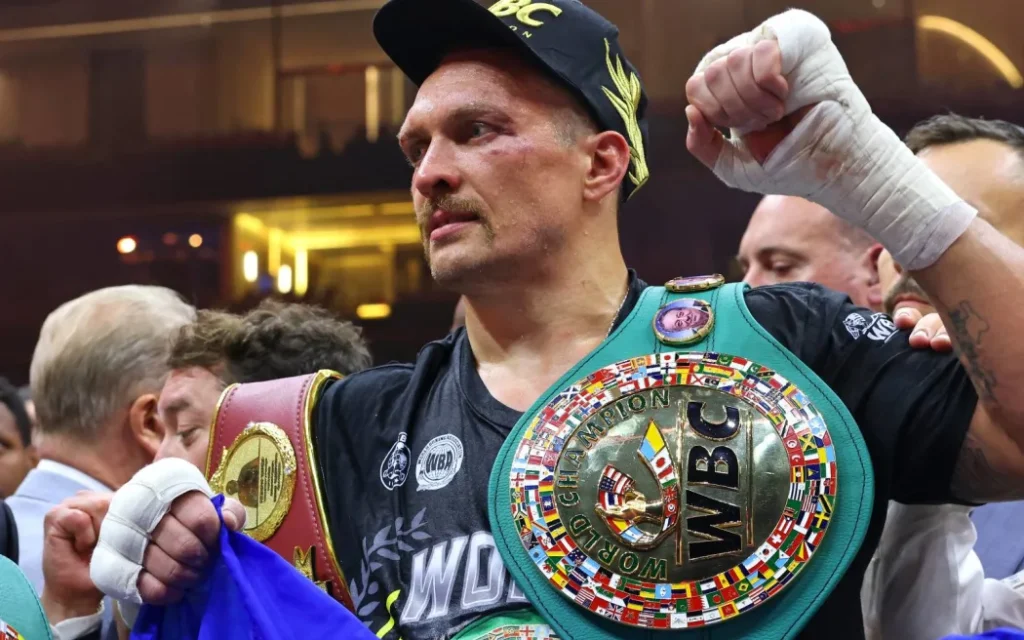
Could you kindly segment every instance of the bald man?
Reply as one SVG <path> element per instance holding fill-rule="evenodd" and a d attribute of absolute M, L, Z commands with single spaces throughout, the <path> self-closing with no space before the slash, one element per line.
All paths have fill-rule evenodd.
<path fill-rule="evenodd" d="M 790 282 L 815 282 L 848 294 L 855 305 L 879 310 L 882 301 L 877 260 L 883 248 L 864 231 L 850 225 L 817 204 L 797 197 L 769 195 L 764 197 L 754 212 L 742 239 L 737 259 L 744 272 L 744 281 L 753 287 Z"/>

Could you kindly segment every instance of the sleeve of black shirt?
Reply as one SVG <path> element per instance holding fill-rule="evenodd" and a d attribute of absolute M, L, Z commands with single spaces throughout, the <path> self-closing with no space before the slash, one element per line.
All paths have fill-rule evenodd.
<path fill-rule="evenodd" d="M 747 291 L 746 302 L 753 317 L 784 346 L 810 367 L 843 401 L 859 425 L 873 460 L 876 481 L 884 495 L 901 502 L 923 504 L 956 502 L 950 491 L 953 470 L 977 403 L 977 393 L 955 355 L 910 348 L 908 332 L 896 331 L 889 317 L 854 305 L 847 296 L 816 285 L 800 283 L 764 287 Z"/>

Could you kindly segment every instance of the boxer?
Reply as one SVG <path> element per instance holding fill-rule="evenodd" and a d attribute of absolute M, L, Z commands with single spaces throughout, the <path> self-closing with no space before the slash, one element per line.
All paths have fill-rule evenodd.
<path fill-rule="evenodd" d="M 373 28 L 382 47 L 420 88 L 398 140 L 413 168 L 412 193 L 432 274 L 438 283 L 466 296 L 466 328 L 422 349 L 415 363 L 368 370 L 324 387 L 311 407 L 312 443 L 333 540 L 357 614 L 381 638 L 485 637 L 496 629 L 529 627 L 542 637 L 635 636 L 636 627 L 706 625 L 739 616 L 732 629 L 775 623 L 747 596 L 724 610 L 687 595 L 682 613 L 649 615 L 647 607 L 678 598 L 666 583 L 631 603 L 591 579 L 574 585 L 586 601 L 545 593 L 541 571 L 561 571 L 562 560 L 523 557 L 525 542 L 509 541 L 509 511 L 494 506 L 524 494 L 510 495 L 505 462 L 543 403 L 591 393 L 568 380 L 620 337 L 650 326 L 659 297 L 700 309 L 706 322 L 685 336 L 658 335 L 661 343 L 705 344 L 715 306 L 672 296 L 694 287 L 717 301 L 718 278 L 648 289 L 624 264 L 617 238 L 619 207 L 647 181 L 645 95 L 638 76 L 621 51 L 614 26 L 575 0 L 502 0 L 485 9 L 469 0 L 392 0 L 379 11 Z M 840 296 L 811 285 L 783 285 L 739 293 L 729 313 L 747 318 L 747 329 L 815 394 L 848 448 L 832 451 L 859 482 L 845 489 L 865 511 L 844 511 L 844 527 L 827 535 L 847 541 L 850 556 L 834 562 L 826 556 L 786 590 L 817 584 L 813 604 L 778 595 L 791 615 L 780 637 L 794 637 L 804 628 L 862 629 L 858 589 L 890 499 L 926 503 L 1006 497 L 1024 474 L 1024 398 L 1014 390 L 1024 373 L 1024 347 L 1015 339 L 1024 252 L 993 229 L 910 153 L 871 112 L 820 20 L 796 10 L 779 16 L 710 52 L 687 84 L 690 152 L 734 188 L 805 197 L 871 234 L 911 271 L 944 316 L 963 357 L 912 350 L 905 337 Z M 102 527 L 91 575 L 102 590 L 125 600 L 161 603 L 180 598 L 200 557 L 180 552 L 213 544 L 217 518 L 200 479 L 158 462 L 117 493 Z M 572 563 L 603 578 L 612 570 L 581 551 L 583 526 L 575 524 Z M 775 598 L 784 584 L 753 555 L 761 597 Z M 709 433 L 737 428 L 726 410 L 707 422 L 699 411 L 689 420 Z M 632 501 L 660 517 L 679 506 L 628 490 Z M 630 543 L 608 542 L 609 555 L 627 560 L 622 571 L 640 572 Z M 523 540 L 570 535 L 524 528 Z M 623 512 L 617 522 L 619 541 L 633 529 Z M 713 366 L 735 372 L 742 362 L 714 359 Z M 650 452 L 664 450 L 664 440 L 649 433 Z M 636 450 L 622 449 L 621 464 L 635 464 Z M 831 486 L 816 501 L 821 522 Z M 835 567 L 834 576 L 817 576 L 815 566 Z M 660 576 L 661 567 L 650 557 L 649 576 Z M 606 513 L 617 512 L 614 495 L 606 500 Z M 555 554 L 530 542 L 529 553 Z M 756 474 L 753 492 L 771 478 Z M 666 532 L 685 526 L 665 519 Z M 543 621 L 525 617 L 533 605 Z"/>

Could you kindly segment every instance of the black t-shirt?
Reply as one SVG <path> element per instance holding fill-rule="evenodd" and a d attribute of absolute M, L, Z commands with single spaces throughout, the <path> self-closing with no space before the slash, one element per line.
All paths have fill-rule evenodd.
<path fill-rule="evenodd" d="M 422 640 L 448 638 L 484 615 L 526 607 L 528 602 L 507 573 L 494 546 L 487 515 L 487 482 L 497 453 L 521 414 L 494 400 L 479 377 L 465 330 L 458 330 L 441 340 L 426 345 L 412 365 L 390 365 L 363 372 L 331 385 L 323 393 L 316 412 L 316 450 L 322 469 L 333 541 L 359 616 L 376 633 L 387 626 L 386 639 Z M 844 295 L 810 284 L 788 284 L 747 291 L 746 304 L 757 321 L 836 392 L 860 425 L 875 468 L 876 492 L 868 537 L 846 575 L 806 629 L 804 636 L 863 637 L 859 591 L 863 575 L 880 535 L 889 498 L 908 503 L 937 503 L 954 501 L 949 489 L 953 468 L 978 398 L 955 356 L 911 349 L 906 334 L 896 331 L 888 317 L 856 307 Z M 618 323 L 634 307 L 645 284 L 634 277 Z"/>

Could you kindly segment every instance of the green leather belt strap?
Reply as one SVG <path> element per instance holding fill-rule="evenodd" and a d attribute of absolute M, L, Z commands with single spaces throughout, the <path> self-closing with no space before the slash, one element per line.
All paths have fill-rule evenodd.
<path fill-rule="evenodd" d="M 489 484 L 489 517 L 496 545 L 511 575 L 543 618 L 564 640 L 596 640 L 612 637 L 630 639 L 668 637 L 683 634 L 693 638 L 742 638 L 764 640 L 791 638 L 800 632 L 835 587 L 859 549 L 868 526 L 874 491 L 874 479 L 869 455 L 857 425 L 838 397 L 805 365 L 761 327 L 749 313 L 744 300 L 745 285 L 727 285 L 716 289 L 689 294 L 673 294 L 658 286 L 645 290 L 633 311 L 602 344 L 573 367 L 526 412 L 507 439 L 494 464 Z M 778 596 L 730 620 L 699 629 L 667 631 L 635 628 L 608 621 L 583 609 L 555 591 L 530 558 L 519 537 L 511 513 L 509 480 L 516 449 L 534 415 L 562 390 L 599 368 L 630 358 L 653 353 L 683 350 L 693 352 L 712 352 L 739 356 L 772 368 L 809 396 L 824 417 L 834 444 L 839 479 L 834 512 L 824 541 L 800 576 L 793 580 Z M 680 349 L 661 344 L 652 330 L 652 321 L 659 309 L 670 301 L 689 297 L 709 301 L 717 318 L 712 332 L 700 342 Z"/>

